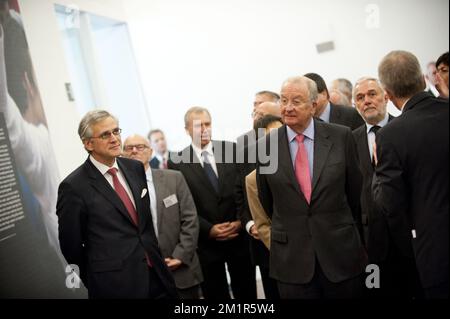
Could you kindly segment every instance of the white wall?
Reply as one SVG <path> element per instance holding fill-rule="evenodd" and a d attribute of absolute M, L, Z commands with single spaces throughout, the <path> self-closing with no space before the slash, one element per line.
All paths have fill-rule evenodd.
<path fill-rule="evenodd" d="M 449 4 L 447 0 L 372 0 L 368 1 L 354 0 L 339 1 L 327 0 L 304 1 L 294 0 L 150 0 L 128 0 L 123 1 L 150 111 L 152 126 L 164 129 L 172 149 L 180 149 L 190 141 L 184 132 L 183 116 L 188 107 L 196 105 L 204 106 L 210 109 L 213 117 L 213 137 L 218 138 L 233 139 L 251 127 L 250 111 L 254 92 L 265 89 L 278 91 L 282 82 L 286 77 L 316 71 L 328 82 L 337 77 L 345 77 L 353 81 L 364 75 L 377 76 L 377 66 L 382 57 L 391 50 L 401 49 L 413 52 L 423 64 L 435 59 L 449 48 Z M 334 39 L 336 50 L 318 55 L 315 50 L 315 43 Z M 379 28 L 371 28 L 376 22 L 366 8 L 367 4 L 375 4 L 379 10 Z"/>
<path fill-rule="evenodd" d="M 152 125 L 165 130 L 172 149 L 179 149 L 190 142 L 184 131 L 183 115 L 189 106 L 198 105 L 208 107 L 212 112 L 215 138 L 233 139 L 251 127 L 250 115 L 254 92 L 264 89 L 278 91 L 283 80 L 289 76 L 314 71 L 323 75 L 327 81 L 342 76 L 354 80 L 364 75 L 376 75 L 376 67 L 383 55 L 394 48 L 413 51 L 423 64 L 447 51 L 449 46 L 449 17 L 447 0 L 397 0 L 393 1 L 383 0 L 311 1 L 287 0 L 79 0 L 19 0 L 20 7 L 53 144 L 61 177 L 65 176 L 83 161 L 86 155 L 76 133 L 78 123 L 81 115 L 77 113 L 74 102 L 69 102 L 65 94 L 64 82 L 70 82 L 53 4 L 77 5 L 82 10 L 119 20 L 128 21 L 139 70 L 150 111 Z M 379 4 L 380 13 L 379 29 L 366 29 L 367 14 L 365 9 L 369 3 Z M 315 52 L 315 42 L 333 39 L 336 45 L 335 51 L 319 55 Z M 135 128 L 140 132 L 150 128 Z"/>
<path fill-rule="evenodd" d="M 62 179 L 84 161 L 87 155 L 77 134 L 78 123 L 82 115 L 78 114 L 74 102 L 69 102 L 66 96 L 64 82 L 71 82 L 66 64 L 61 38 L 56 18 L 54 4 L 61 4 L 120 20 L 124 20 L 121 0 L 19 0 L 19 4 L 32 59 L 41 96 L 48 123 L 49 130 L 58 166 L 54 168 L 59 171 Z"/>

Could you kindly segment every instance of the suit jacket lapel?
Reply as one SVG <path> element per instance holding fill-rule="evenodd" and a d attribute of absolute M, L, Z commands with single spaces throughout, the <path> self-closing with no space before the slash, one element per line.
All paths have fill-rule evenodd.
<path fill-rule="evenodd" d="M 373 172 L 372 161 L 370 157 L 370 156 L 367 133 L 367 127 L 368 126 L 364 125 L 361 130 L 358 131 L 357 137 L 357 141 L 358 152 L 360 157 L 360 161 L 363 169 L 369 173 L 370 174 L 374 173 Z"/>
<path fill-rule="evenodd" d="M 340 114 L 339 110 L 335 108 L 333 104 L 330 103 L 330 115 L 329 122 L 332 123 L 336 123 L 340 116 Z"/>
<path fill-rule="evenodd" d="M 217 171 L 219 184 L 219 191 L 223 190 L 224 185 L 223 184 L 225 180 L 225 174 L 226 176 L 225 168 L 224 163 L 225 165 L 225 149 L 223 149 L 223 144 L 218 142 L 213 141 L 213 152 L 216 164 Z M 218 153 L 217 149 L 220 148 L 219 152 Z"/>
<path fill-rule="evenodd" d="M 134 224 L 127 210 L 122 201 L 115 191 L 104 177 L 97 168 L 93 165 L 89 159 L 87 159 L 84 165 L 87 171 L 88 175 L 90 179 L 90 184 L 101 194 L 110 202 L 116 207 L 116 209 L 134 225 Z"/>
<path fill-rule="evenodd" d="M 163 212 L 165 209 L 163 201 L 164 200 L 164 196 L 167 195 L 167 186 L 165 182 L 163 177 L 163 173 L 160 171 L 152 169 L 153 182 L 155 190 L 156 195 L 157 217 L 157 221 L 158 233 L 161 228 L 162 220 L 162 219 L 164 215 Z"/>
<path fill-rule="evenodd" d="M 141 195 L 142 189 L 139 189 L 139 184 L 135 181 L 138 181 L 138 176 L 132 171 L 126 168 L 118 157 L 117 161 L 122 173 L 124 176 L 129 186 L 133 196 L 137 213 L 139 218 L 139 228 L 142 229 L 148 219 L 145 215 L 146 214 L 143 210 L 141 199 Z"/>
<path fill-rule="evenodd" d="M 322 171 L 324 166 L 327 161 L 329 152 L 330 152 L 333 143 L 329 139 L 329 135 L 326 129 L 322 125 L 319 121 L 315 120 L 315 125 L 314 132 L 315 130 L 314 145 L 314 158 L 313 169 L 312 192 L 312 197 L 313 199 L 315 189 L 319 180 Z"/>

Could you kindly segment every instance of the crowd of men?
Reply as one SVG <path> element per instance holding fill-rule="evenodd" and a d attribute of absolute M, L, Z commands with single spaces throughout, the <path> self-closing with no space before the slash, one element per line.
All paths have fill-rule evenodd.
<path fill-rule="evenodd" d="M 122 141 L 119 120 L 106 111 L 97 110 L 87 113 L 80 123 L 78 133 L 89 156 L 85 163 L 65 178 L 59 187 L 57 209 L 61 249 L 68 263 L 79 265 L 81 278 L 91 298 L 207 299 L 212 300 L 248 300 L 257 298 L 255 269 L 259 266 L 265 297 L 271 299 L 364 298 L 448 298 L 449 241 L 448 230 L 449 199 L 448 168 L 449 151 L 448 52 L 438 59 L 428 81 L 438 91 L 438 98 L 428 90 L 419 62 L 413 54 L 405 51 L 392 51 L 379 63 L 378 78 L 362 77 L 353 85 L 346 79 L 337 79 L 329 89 L 321 76 L 313 72 L 288 78 L 282 83 L 280 92 L 262 91 L 256 94 L 253 109 L 253 129 L 239 137 L 237 143 L 212 140 L 212 118 L 207 108 L 194 106 L 185 112 L 184 123 L 192 143 L 180 152 L 169 152 L 162 130 L 151 130 L 147 137 L 132 135 Z M 367 265 L 376 265 L 378 275 L 373 285 L 367 285 Z M 395 118 L 386 111 L 389 99 L 402 114 Z"/>

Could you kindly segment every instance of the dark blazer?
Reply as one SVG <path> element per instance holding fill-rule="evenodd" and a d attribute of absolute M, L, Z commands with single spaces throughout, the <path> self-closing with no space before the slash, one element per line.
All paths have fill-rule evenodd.
<path fill-rule="evenodd" d="M 232 154 L 224 149 L 229 149 L 234 155 L 236 149 L 234 143 L 222 141 L 212 141 L 218 174 L 220 194 L 216 193 L 195 154 L 192 146 L 189 146 L 179 153 L 176 159 L 172 156 L 169 161 L 169 168 L 178 170 L 182 172 L 191 191 L 197 210 L 200 226 L 200 231 L 198 244 L 199 250 L 203 260 L 215 260 L 217 256 L 221 260 L 226 251 L 224 248 L 226 246 L 239 248 L 240 245 L 248 245 L 242 243 L 245 234 L 242 230 L 238 238 L 223 242 L 209 239 L 209 234 L 210 230 L 214 224 L 237 220 L 237 209 L 234 194 L 235 186 L 237 175 L 237 168 L 234 162 L 234 157 L 227 159 L 234 164 L 225 163 L 225 154 Z"/>
<path fill-rule="evenodd" d="M 307 204 L 296 179 L 288 145 L 286 126 L 273 131 L 264 139 L 258 141 L 258 147 L 264 147 L 275 131 L 278 149 L 271 161 L 278 160 L 278 167 L 274 174 L 262 174 L 263 163 L 258 162 L 258 172 L 257 176 L 260 201 L 272 221 L 270 260 L 270 275 L 277 280 L 285 283 L 304 284 L 312 280 L 315 270 L 316 257 L 324 273 L 330 281 L 337 283 L 358 276 L 363 272 L 367 262 L 367 257 L 359 232 L 361 219 L 360 204 L 361 178 L 353 136 L 348 128 L 314 120 L 315 129 L 313 174 L 311 204 Z"/>
<path fill-rule="evenodd" d="M 356 109 L 352 107 L 346 106 L 337 105 L 330 103 L 330 123 L 343 125 L 348 127 L 353 130 L 359 127 L 364 124 L 364 121 Z"/>
<path fill-rule="evenodd" d="M 256 169 L 256 135 L 254 129 L 237 138 L 237 159 L 238 177 L 236 181 L 235 191 L 235 195 L 238 213 L 238 217 L 241 222 L 244 229 L 249 221 L 253 220 L 248 204 L 245 183 L 245 177 L 254 170 Z M 261 240 L 257 240 L 249 235 L 250 252 L 253 264 L 268 267 L 269 256 L 268 251 Z"/>
<path fill-rule="evenodd" d="M 424 289 L 448 282 L 449 278 L 449 172 L 448 164 L 449 156 L 449 106 L 448 101 L 440 98 L 435 98 L 426 92 L 420 92 L 414 96 L 406 103 L 400 116 L 378 131 L 376 140 L 378 163 L 373 181 L 374 201 L 386 216 L 391 233 L 395 233 L 404 228 L 405 219 L 408 219 L 409 237 L 412 242 L 418 270 Z M 411 235 L 415 229 L 415 238 Z"/>
<path fill-rule="evenodd" d="M 159 169 L 160 167 L 159 168 L 160 162 L 159 160 L 155 155 L 150 161 L 149 163 L 151 168 L 155 169 Z M 169 151 L 169 156 L 168 154 L 169 158 L 170 158 L 170 157 L 173 152 Z"/>
<path fill-rule="evenodd" d="M 117 158 L 118 165 L 132 191 L 139 219 L 139 224 L 137 229 L 118 195 L 105 178 L 89 159 L 60 183 L 58 194 L 57 213 L 59 220 L 59 238 L 62 252 L 69 263 L 79 265 L 81 278 L 88 289 L 89 298 L 149 298 L 149 272 L 145 257 L 145 252 L 149 256 L 155 272 L 160 279 L 161 283 L 153 283 L 162 287 L 171 296 L 176 297 L 176 291 L 173 279 L 161 256 L 158 246 L 151 220 L 148 191 L 145 176 L 143 165 L 138 161 L 122 158 Z"/>
<path fill-rule="evenodd" d="M 169 257 L 181 260 L 184 263 L 172 273 L 176 283 L 177 288 L 184 289 L 192 287 L 201 283 L 203 278 L 198 257 L 196 252 L 199 230 L 199 225 L 196 208 L 191 194 L 187 184 L 182 174 L 178 171 L 168 170 L 152 169 L 153 183 L 155 188 L 157 204 L 157 217 L 158 239 L 159 244 L 163 257 Z M 176 195 L 177 202 L 167 207 L 164 202 L 165 198 Z"/>
<path fill-rule="evenodd" d="M 358 153 L 360 169 L 363 177 L 363 185 L 361 195 L 361 202 L 362 220 L 368 253 L 370 263 L 384 261 L 387 256 L 389 249 L 389 240 L 390 236 L 388 230 L 386 219 L 381 212 L 375 209 L 373 201 L 372 190 L 372 182 L 374 170 L 371 161 L 367 137 L 367 125 L 365 124 L 353 131 Z M 410 257 L 412 256 L 412 249 L 400 249 L 403 253 Z M 388 122 L 396 117 L 389 114 Z"/>

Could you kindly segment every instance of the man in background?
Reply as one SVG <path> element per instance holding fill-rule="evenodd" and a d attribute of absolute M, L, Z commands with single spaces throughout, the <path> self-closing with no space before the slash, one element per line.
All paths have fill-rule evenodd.
<path fill-rule="evenodd" d="M 383 58 L 378 67 L 379 78 L 387 94 L 392 102 L 402 113 L 399 117 L 389 123 L 378 132 L 376 138 L 376 166 L 373 184 L 374 202 L 387 218 L 390 234 L 403 234 L 407 228 L 412 245 L 418 272 L 427 298 L 449 298 L 449 173 L 448 163 L 449 159 L 449 111 L 448 100 L 433 97 L 430 93 L 424 92 L 425 83 L 418 60 L 413 54 L 405 51 L 392 51 Z M 397 247 L 403 247 L 401 237 L 395 238 Z"/>
<path fill-rule="evenodd" d="M 198 252 L 204 278 L 202 285 L 203 294 L 206 299 L 230 299 L 225 264 L 230 275 L 232 292 L 235 299 L 256 299 L 256 285 L 255 272 L 250 259 L 247 239 L 238 215 L 235 198 L 235 185 L 238 175 L 235 157 L 236 147 L 234 143 L 211 140 L 212 122 L 209 111 L 202 107 L 192 107 L 185 114 L 185 128 L 192 141 L 191 145 L 169 160 L 169 168 L 181 171 L 189 185 L 198 213 L 200 225 L 200 233 L 198 243 Z"/>
<path fill-rule="evenodd" d="M 420 297 L 420 286 L 417 272 L 415 266 L 409 233 L 406 227 L 402 232 L 390 233 L 385 216 L 373 203 L 372 182 L 374 171 L 374 165 L 373 146 L 377 132 L 395 118 L 387 113 L 387 106 L 388 98 L 377 78 L 365 77 L 357 81 L 354 88 L 354 99 L 356 108 L 366 123 L 353 131 L 358 151 L 360 167 L 363 177 L 363 186 L 361 194 L 362 222 L 363 221 L 365 240 L 368 253 L 369 263 L 378 265 L 380 269 L 380 288 L 370 290 L 370 296 L 386 298 L 392 297 L 413 299 Z M 393 241 L 393 237 L 402 239 Z M 397 243 L 403 243 L 400 248 Z"/>
<path fill-rule="evenodd" d="M 449 53 L 447 52 L 440 56 L 436 62 L 436 88 L 439 92 L 440 97 L 448 99 L 449 97 Z"/>
<path fill-rule="evenodd" d="M 133 135 L 124 140 L 123 155 L 128 158 L 134 159 L 143 163 L 146 174 L 148 189 L 150 196 L 151 217 L 162 255 L 175 280 L 179 296 L 183 299 L 198 299 L 200 295 L 200 284 L 203 278 L 198 257 L 196 252 L 199 230 L 199 225 L 196 208 L 189 189 L 183 176 L 179 171 L 152 169 L 148 161 L 152 155 L 152 149 L 147 139 L 138 135 Z"/>
<path fill-rule="evenodd" d="M 167 169 L 168 167 L 167 165 L 170 154 L 168 150 L 165 136 L 162 130 L 158 129 L 153 129 L 148 134 L 148 139 L 150 142 L 151 147 L 153 151 L 153 155 L 150 161 L 150 167 L 154 169 Z"/>
<path fill-rule="evenodd" d="M 315 73 L 308 73 L 304 75 L 304 76 L 314 81 L 316 84 L 318 90 L 318 94 L 316 112 L 314 115 L 316 117 L 327 123 L 338 124 L 346 126 L 353 130 L 364 124 L 364 121 L 358 113 L 354 108 L 347 107 L 340 105 L 336 105 L 329 102 L 330 95 L 324 80 L 321 76 Z"/>

